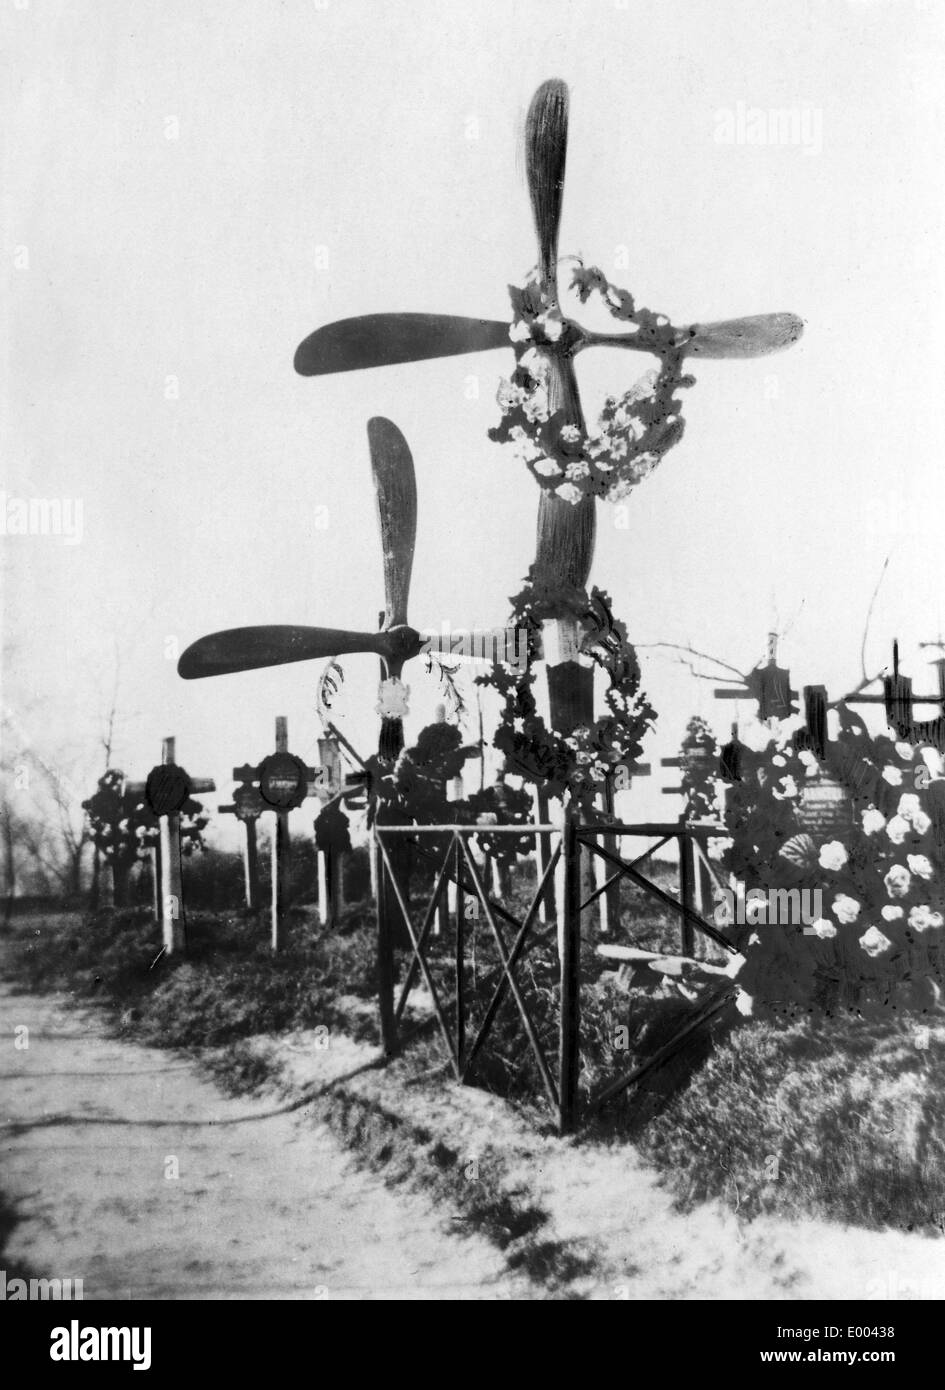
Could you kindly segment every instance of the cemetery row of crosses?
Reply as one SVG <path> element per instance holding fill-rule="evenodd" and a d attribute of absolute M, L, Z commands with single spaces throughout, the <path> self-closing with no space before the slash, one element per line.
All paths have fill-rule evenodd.
<path fill-rule="evenodd" d="M 435 662 L 452 709 L 407 742 L 404 667 L 425 649 L 407 614 L 418 513 L 413 458 L 397 425 L 377 416 L 366 422 L 381 541 L 384 607 L 377 630 L 278 624 L 225 630 L 200 639 L 181 656 L 179 673 L 190 679 L 316 659 L 329 661 L 323 683 L 338 685 L 344 655 L 369 652 L 381 659 L 378 750 L 358 752 L 318 703 L 324 728 L 318 769 L 290 752 L 285 720 L 277 720 L 274 751 L 260 762 L 235 767 L 231 813 L 245 828 L 246 906 L 260 909 L 256 820 L 271 812 L 271 943 L 280 950 L 288 911 L 289 813 L 314 795 L 322 802 L 315 826 L 322 922 L 338 921 L 343 893 L 342 857 L 352 849 L 346 810 L 363 809 L 370 833 L 383 1039 L 392 1046 L 410 991 L 422 976 L 457 1076 L 464 1079 L 506 993 L 513 996 L 548 1094 L 564 1103 L 578 1066 L 581 989 L 590 956 L 615 989 L 647 987 L 694 1003 L 749 1011 L 886 1007 L 894 996 L 924 1007 L 941 982 L 945 804 L 938 762 L 923 750 L 943 747 L 945 683 L 932 695 L 914 695 L 895 658 L 881 693 L 861 689 L 832 702 L 822 686 L 805 686 L 802 707 L 771 642 L 767 660 L 718 697 L 755 700 L 766 737 L 749 749 L 737 736 L 720 749 L 707 725 L 694 719 L 676 760 L 685 809 L 677 822 L 626 825 L 616 821 L 614 793 L 645 772 L 642 743 L 657 718 L 643 691 L 638 657 L 607 593 L 590 585 L 597 507 L 624 498 L 653 472 L 683 435 L 683 394 L 695 384 L 688 367 L 700 357 L 741 360 L 788 348 L 801 336 L 801 320 L 785 312 L 678 327 L 575 257 L 562 295 L 558 251 L 568 135 L 568 88 L 552 79 L 534 93 L 525 127 L 525 167 L 538 244 L 538 263 L 522 285 L 510 287 L 510 323 L 421 312 L 374 314 L 321 326 L 298 347 L 294 367 L 309 377 L 480 351 L 512 354 L 511 371 L 500 377 L 493 440 L 509 450 L 539 489 L 535 554 L 506 622 L 527 638 L 527 663 L 496 662 L 474 678 L 497 697 L 501 715 L 491 738 L 504 770 L 486 787 L 483 737 L 466 741 L 455 667 Z M 148 810 L 141 838 L 155 858 L 156 903 L 169 953 L 184 946 L 180 853 L 199 841 L 202 816 L 193 794 L 212 787 L 181 772 L 170 743 L 146 784 L 99 789 Z M 591 346 L 642 354 L 654 364 L 587 423 L 574 358 Z M 724 914 L 733 886 L 780 891 L 790 908 L 810 897 L 820 910 L 783 924 Z M 478 1036 L 470 1043 L 465 988 L 485 941 L 494 953 L 493 992 Z M 558 996 L 560 1096 L 544 1063 L 536 1003 L 539 975 Z M 582 305 L 595 296 L 617 321 L 618 333 L 594 333 L 563 312 L 568 296 Z M 667 892 L 651 856 L 672 842 L 678 846 L 678 893 Z M 883 705 L 891 733 L 873 736 L 852 707 L 857 703 Z M 647 933 L 647 912 L 654 907 L 672 915 L 676 941 Z M 530 1007 L 514 974 L 527 955 L 535 988 Z M 912 706 L 932 702 L 939 714 L 920 724 Z M 454 968 L 451 984 L 437 960 L 437 939 Z M 469 760 L 481 767 L 479 789 L 468 793 Z M 92 799 L 93 824 L 108 818 Z M 125 848 L 110 845 L 116 871 Z M 452 1015 L 440 996 L 457 995 Z"/>

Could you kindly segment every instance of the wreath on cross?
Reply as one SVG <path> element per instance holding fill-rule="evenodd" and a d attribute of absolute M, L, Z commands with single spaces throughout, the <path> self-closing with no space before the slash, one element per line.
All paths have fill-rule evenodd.
<path fill-rule="evenodd" d="M 607 397 L 595 430 L 589 431 L 566 419 L 563 410 L 550 410 L 548 386 L 552 352 L 568 329 L 557 301 L 548 292 L 537 270 L 531 271 L 523 287 L 509 286 L 513 312 L 510 334 L 516 353 L 516 367 L 510 379 L 501 378 L 497 399 L 503 420 L 488 433 L 493 442 L 510 443 L 541 486 L 574 506 L 586 496 L 604 496 L 613 503 L 621 500 L 659 465 L 663 455 L 682 438 L 684 427 L 678 390 L 694 385 L 695 378 L 682 372 L 683 353 L 676 330 L 666 316 L 636 306 L 631 293 L 610 283 L 598 267 L 586 267 L 578 260 L 570 283 L 583 304 L 596 293 L 613 316 L 635 329 L 642 343 L 662 360 L 659 369 L 649 370 L 619 398 Z"/>
<path fill-rule="evenodd" d="M 476 679 L 478 684 L 496 689 L 504 702 L 493 745 L 505 754 L 508 771 L 543 787 L 552 796 L 562 796 L 566 790 L 576 800 L 593 798 L 621 764 L 630 768 L 642 754 L 642 739 L 655 722 L 656 713 L 640 689 L 641 673 L 636 651 L 628 639 L 625 624 L 614 618 L 609 594 L 595 587 L 590 592 L 564 582 L 554 585 L 536 583 L 531 570 L 523 589 L 513 597 L 510 623 L 526 631 L 528 659 L 523 671 L 501 663 Z M 542 633 L 545 618 L 574 617 L 582 634 L 578 658 L 586 666 L 598 666 L 610 680 L 604 698 L 609 712 L 590 724 L 577 727 L 567 736 L 549 728 L 538 710 L 534 693 L 535 663 L 543 658 Z"/>

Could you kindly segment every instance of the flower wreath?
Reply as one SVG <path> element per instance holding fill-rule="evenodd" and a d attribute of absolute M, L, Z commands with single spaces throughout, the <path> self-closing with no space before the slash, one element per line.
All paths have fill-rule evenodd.
<path fill-rule="evenodd" d="M 609 396 L 593 433 L 566 421 L 563 410 L 550 410 L 548 386 L 552 350 L 567 328 L 558 303 L 548 293 L 535 269 L 522 287 L 509 286 L 514 315 L 509 334 L 515 347 L 517 365 L 511 379 L 501 379 L 497 397 L 503 419 L 488 435 L 493 441 L 511 443 L 540 485 L 574 505 L 586 496 L 605 495 L 610 502 L 618 502 L 657 467 L 662 457 L 682 437 L 684 426 L 677 390 L 694 384 L 694 377 L 682 373 L 682 351 L 676 330 L 665 316 L 637 307 L 629 292 L 611 284 L 597 267 L 586 267 L 579 260 L 570 283 L 583 304 L 596 292 L 614 317 L 633 326 L 641 342 L 661 358 L 661 366 L 644 374 L 619 400 Z"/>
<path fill-rule="evenodd" d="M 639 688 L 641 672 L 635 650 L 628 640 L 625 624 L 613 618 L 610 596 L 596 587 L 589 593 L 572 585 L 537 586 L 531 571 L 524 587 L 512 600 L 511 623 L 526 630 L 528 657 L 524 672 L 499 664 L 477 679 L 478 684 L 495 688 L 505 701 L 493 744 L 506 755 L 508 770 L 544 787 L 551 796 L 562 796 L 566 790 L 577 800 L 592 796 L 616 770 L 617 764 L 632 766 L 641 755 L 643 736 L 654 725 L 657 714 Z M 542 658 L 542 624 L 545 619 L 567 614 L 576 618 L 585 630 L 579 655 L 607 672 L 611 683 L 604 697 L 610 712 L 588 726 L 579 726 L 567 737 L 549 729 L 538 711 L 532 688 L 536 674 L 533 664 Z"/>
<path fill-rule="evenodd" d="M 745 786 L 735 785 L 726 818 L 734 840 L 728 867 L 749 886 L 821 889 L 823 912 L 804 932 L 799 926 L 740 928 L 746 963 L 737 983 L 754 1002 L 754 1012 L 790 1013 L 813 1004 L 829 1012 L 841 1007 L 868 1010 L 926 1006 L 940 998 L 945 978 L 945 909 L 944 780 L 932 778 L 915 748 L 884 735 L 871 736 L 861 718 L 842 705 L 837 707 L 839 727 L 820 761 L 804 744 L 803 730 L 794 730 L 747 759 Z M 822 772 L 844 785 L 850 797 L 848 820 L 824 831 L 808 827 L 799 812 L 805 782 Z"/>

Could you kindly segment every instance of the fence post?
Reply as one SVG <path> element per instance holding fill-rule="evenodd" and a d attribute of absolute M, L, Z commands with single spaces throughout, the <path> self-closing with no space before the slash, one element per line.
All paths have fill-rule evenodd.
<path fill-rule="evenodd" d="M 245 836 L 244 851 L 244 871 L 245 899 L 247 908 L 254 911 L 259 908 L 259 881 L 257 835 L 256 830 L 257 823 L 255 818 L 248 818 L 244 823 Z"/>
<path fill-rule="evenodd" d="M 569 804 L 565 809 L 563 829 L 564 890 L 563 923 L 560 944 L 559 1098 L 559 1132 L 563 1134 L 573 1130 L 577 1118 L 580 1035 L 580 977 L 582 876 L 581 871 L 582 848 L 578 835 L 579 822 L 575 808 Z"/>
<path fill-rule="evenodd" d="M 377 826 L 372 829 L 371 849 L 372 877 L 374 881 L 377 925 L 377 960 L 379 1007 L 382 1047 L 386 1057 L 391 1057 L 396 1049 L 396 1023 L 394 1011 L 394 972 L 393 951 L 387 907 L 386 867 L 380 853 Z"/>
<path fill-rule="evenodd" d="M 549 880 L 539 906 L 539 920 L 543 926 L 549 926 L 554 922 L 556 911 L 554 875 Z M 552 836 L 548 833 L 541 833 L 537 838 L 536 872 L 539 882 L 543 876 L 551 859 L 552 848 Z M 550 808 L 548 796 L 540 786 L 534 786 L 534 799 L 536 820 L 540 825 L 549 823 Z"/>
<path fill-rule="evenodd" d="M 691 839 L 682 826 L 678 835 L 679 851 L 680 898 L 683 908 L 693 909 L 694 852 Z M 693 957 L 695 946 L 694 927 L 683 910 L 680 914 L 681 920 L 681 951 L 684 956 Z"/>
<path fill-rule="evenodd" d="M 461 835 L 454 833 L 454 870 L 456 881 L 455 904 L 456 929 L 455 944 L 455 988 L 456 992 L 455 1019 L 457 1062 L 458 1067 L 462 1072 L 465 1047 L 465 897 L 463 887 L 465 864 L 462 848 Z"/>

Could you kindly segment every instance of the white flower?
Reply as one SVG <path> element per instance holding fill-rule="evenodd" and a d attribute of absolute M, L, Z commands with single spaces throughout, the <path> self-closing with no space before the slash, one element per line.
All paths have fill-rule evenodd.
<path fill-rule="evenodd" d="M 901 796 L 896 814 L 911 822 L 912 818 L 921 810 L 919 796 L 914 793 L 906 793 Z"/>
<path fill-rule="evenodd" d="M 547 389 L 543 386 L 539 386 L 527 397 L 523 403 L 524 412 L 528 420 L 533 423 L 537 421 L 546 421 L 549 416 L 549 405 Z"/>
<path fill-rule="evenodd" d="M 870 835 L 882 830 L 886 823 L 884 815 L 872 804 L 862 813 L 862 827 L 865 834 Z"/>
<path fill-rule="evenodd" d="M 625 466 L 625 474 L 635 483 L 640 482 L 656 468 L 660 461 L 661 456 L 655 452 L 647 451 L 638 455 Z"/>
<path fill-rule="evenodd" d="M 389 678 L 381 681 L 378 688 L 378 703 L 375 708 L 377 713 L 386 718 L 402 718 L 409 714 L 408 701 L 411 688 L 396 678 Z"/>
<path fill-rule="evenodd" d="M 608 772 L 608 768 L 606 764 L 598 760 L 593 762 L 591 770 L 592 776 L 595 781 L 603 781 L 606 777 Z"/>
<path fill-rule="evenodd" d="M 771 760 L 773 765 L 780 767 L 786 766 L 786 759 L 780 754 L 776 754 Z"/>
<path fill-rule="evenodd" d="M 920 836 L 925 834 L 931 826 L 931 819 L 924 811 L 920 810 L 913 814 L 912 821 L 912 827 L 915 834 Z"/>
<path fill-rule="evenodd" d="M 534 462 L 534 469 L 543 476 L 552 477 L 561 476 L 561 469 L 555 461 L 548 457 L 544 457 Z"/>
<path fill-rule="evenodd" d="M 907 861 L 909 870 L 915 875 L 922 879 L 927 880 L 933 876 L 933 868 L 928 858 L 924 855 L 907 855 Z"/>
<path fill-rule="evenodd" d="M 571 424 L 563 426 L 560 430 L 559 435 L 562 442 L 566 444 L 571 445 L 579 443 L 581 439 L 581 432 L 578 426 Z"/>
<path fill-rule="evenodd" d="M 556 495 L 574 505 L 581 501 L 583 494 L 572 482 L 565 482 L 554 489 Z"/>
<path fill-rule="evenodd" d="M 883 770 L 882 777 L 890 786 L 900 786 L 902 782 L 902 774 L 901 770 L 891 765 L 887 765 Z"/>
<path fill-rule="evenodd" d="M 897 905 L 886 905 L 881 910 L 881 914 L 884 919 L 889 922 L 901 919 L 904 915 L 903 908 Z"/>
<path fill-rule="evenodd" d="M 543 331 L 546 338 L 550 341 L 555 342 L 560 338 L 564 327 L 560 310 L 553 308 L 536 318 L 535 322 Z"/>
<path fill-rule="evenodd" d="M 571 480 L 578 479 L 589 476 L 590 470 L 589 464 L 584 460 L 577 460 L 567 465 L 565 472 L 566 477 Z"/>
<path fill-rule="evenodd" d="M 827 919 L 823 918 L 819 918 L 811 925 L 811 931 L 818 937 L 822 939 L 831 939 L 837 935 L 837 928 Z"/>
<path fill-rule="evenodd" d="M 533 379 L 541 383 L 546 382 L 550 371 L 550 363 L 547 354 L 533 346 L 520 357 L 518 366 L 524 368 Z"/>
<path fill-rule="evenodd" d="M 848 857 L 846 849 L 840 841 L 836 840 L 827 843 L 822 846 L 819 853 L 819 863 L 821 867 L 833 872 L 839 872 L 847 862 Z"/>
<path fill-rule="evenodd" d="M 544 456 L 541 446 L 527 433 L 520 424 L 512 427 L 509 433 L 509 441 L 516 456 L 528 462 L 532 462 Z"/>
<path fill-rule="evenodd" d="M 628 479 L 622 478 L 609 486 L 606 496 L 608 501 L 615 503 L 620 501 L 627 497 L 632 492 L 634 484 Z"/>
<path fill-rule="evenodd" d="M 509 329 L 509 337 L 512 342 L 520 342 L 529 341 L 531 337 L 531 326 L 527 321 L 520 319 L 515 319 Z"/>
<path fill-rule="evenodd" d="M 774 797 L 779 800 L 792 798 L 798 796 L 799 790 L 793 776 L 788 775 L 780 779 L 779 783 L 780 791 L 775 788 L 772 789 Z"/>
<path fill-rule="evenodd" d="M 657 369 L 651 369 L 638 379 L 626 394 L 624 398 L 627 402 L 635 402 L 652 396 L 655 391 L 659 375 Z"/>
<path fill-rule="evenodd" d="M 903 865 L 893 864 L 883 878 L 889 898 L 900 898 L 906 896 L 911 886 L 911 875 Z"/>
<path fill-rule="evenodd" d="M 523 388 L 515 385 L 509 380 L 501 377 L 496 399 L 503 413 L 508 413 L 524 401 L 526 394 Z"/>
<path fill-rule="evenodd" d="M 809 750 L 802 750 L 798 755 L 799 759 L 804 767 L 806 777 L 813 777 L 819 774 L 819 765 L 817 760 L 813 753 Z"/>
<path fill-rule="evenodd" d="M 735 1005 L 738 1012 L 745 1017 L 751 1017 L 753 1010 L 753 1001 L 751 996 L 744 990 L 739 987 L 736 994 Z"/>
<path fill-rule="evenodd" d="M 892 842 L 897 845 L 901 845 L 906 835 L 910 830 L 909 822 L 901 816 L 897 815 L 890 819 L 886 827 L 886 832 Z"/>
<path fill-rule="evenodd" d="M 905 742 L 896 742 L 895 747 L 896 754 L 905 761 L 912 761 L 914 756 L 914 750 L 912 746 Z"/>
<path fill-rule="evenodd" d="M 859 939 L 859 944 L 868 955 L 873 958 L 886 952 L 892 947 L 892 942 L 881 932 L 875 926 L 871 926 Z"/>
<path fill-rule="evenodd" d="M 861 909 L 860 902 L 847 895 L 838 893 L 833 902 L 833 913 L 842 924 L 849 924 L 857 920 Z"/>
<path fill-rule="evenodd" d="M 618 461 L 625 459 L 628 453 L 628 443 L 626 438 L 616 437 L 611 437 L 608 442 L 608 450 L 612 458 Z"/>
<path fill-rule="evenodd" d="M 909 925 L 919 933 L 923 933 L 927 930 L 941 928 L 945 920 L 941 913 L 931 911 L 928 905 L 917 905 L 910 910 L 908 918 Z"/>

